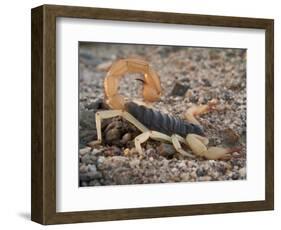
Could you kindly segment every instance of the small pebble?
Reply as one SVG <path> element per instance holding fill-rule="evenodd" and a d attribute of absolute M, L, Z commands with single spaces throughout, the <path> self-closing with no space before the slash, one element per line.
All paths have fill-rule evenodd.
<path fill-rule="evenodd" d="M 176 151 L 172 145 L 164 143 L 161 143 L 159 147 L 158 148 L 159 154 L 165 157 L 169 158 L 173 157 L 176 152 Z"/>
<path fill-rule="evenodd" d="M 246 168 L 241 168 L 239 171 L 240 176 L 243 178 L 247 177 L 246 176 Z"/>
<path fill-rule="evenodd" d="M 178 165 L 179 168 L 186 168 L 186 163 L 183 161 L 181 161 Z"/>
<path fill-rule="evenodd" d="M 132 159 L 129 164 L 130 164 L 130 167 L 133 168 L 139 167 L 140 161 L 139 159 L 135 158 L 136 159 Z"/>
<path fill-rule="evenodd" d="M 215 180 L 219 177 L 219 173 L 216 171 L 215 171 L 211 172 L 212 179 L 213 177 Z"/>
<path fill-rule="evenodd" d="M 81 159 L 81 162 L 84 163 L 88 164 L 93 163 L 94 163 L 93 160 L 92 160 L 90 155 L 88 154 L 84 155 Z"/>
<path fill-rule="evenodd" d="M 91 150 L 91 148 L 90 147 L 86 147 L 84 148 L 79 150 L 79 154 L 82 156 L 86 155 L 85 154 L 90 152 Z"/>
<path fill-rule="evenodd" d="M 102 164 L 105 160 L 105 157 L 104 156 L 100 156 L 99 158 L 98 156 L 97 162 L 98 164 Z"/>
<path fill-rule="evenodd" d="M 121 153 L 121 149 L 115 146 L 111 146 L 111 147 L 105 150 L 104 152 L 104 156 L 112 156 L 121 155 L 122 151 Z"/>
<path fill-rule="evenodd" d="M 79 172 L 82 173 L 86 173 L 88 170 L 88 166 L 87 166 L 84 164 L 82 164 L 79 169 Z"/>
<path fill-rule="evenodd" d="M 125 134 L 124 134 L 121 140 L 122 143 L 125 144 L 129 141 L 132 140 L 132 134 L 131 133 L 127 133 Z"/>
<path fill-rule="evenodd" d="M 197 177 L 196 171 L 192 171 L 190 174 L 191 178 L 196 179 Z"/>
<path fill-rule="evenodd" d="M 156 153 L 155 149 L 151 148 L 150 148 L 146 150 L 146 155 L 149 156 L 154 156 Z"/>
<path fill-rule="evenodd" d="M 172 90 L 170 95 L 175 96 L 184 96 L 187 91 L 189 88 L 189 86 L 187 85 L 182 84 L 178 82 L 176 82 Z"/>
<path fill-rule="evenodd" d="M 182 173 L 181 176 L 182 181 L 184 181 L 188 182 L 190 179 L 190 174 L 188 173 Z"/>
<path fill-rule="evenodd" d="M 95 172 L 97 171 L 97 169 L 95 165 L 93 163 L 92 165 L 88 165 L 88 171 Z"/>
<path fill-rule="evenodd" d="M 107 131 L 105 135 L 105 139 L 106 143 L 111 144 L 114 142 L 112 141 L 117 141 L 118 139 L 118 142 L 121 138 L 121 133 L 119 129 L 115 128 L 113 129 L 111 129 Z"/>
<path fill-rule="evenodd" d="M 207 175 L 207 170 L 203 168 L 198 168 L 196 171 L 197 176 L 201 177 Z"/>
<path fill-rule="evenodd" d="M 130 149 L 128 148 L 126 148 L 123 153 L 125 156 L 129 156 L 130 154 Z"/>
<path fill-rule="evenodd" d="M 235 172 L 234 171 L 231 177 L 233 180 L 238 180 L 239 178 L 239 173 Z"/>
<path fill-rule="evenodd" d="M 95 180 L 91 180 L 89 183 L 89 186 L 100 186 L 101 185 L 99 181 Z"/>
<path fill-rule="evenodd" d="M 102 177 L 102 174 L 100 172 L 96 171 L 91 171 L 87 173 L 88 180 L 90 180 L 97 179 Z"/>
<path fill-rule="evenodd" d="M 103 108 L 103 103 L 104 103 L 103 99 L 100 98 L 91 103 L 86 105 L 85 108 L 87 108 L 89 110 L 95 110 Z"/>
<path fill-rule="evenodd" d="M 229 128 L 222 130 L 222 136 L 224 140 L 224 143 L 229 145 L 233 145 L 237 144 L 240 138 L 240 137 L 233 129 Z"/>
<path fill-rule="evenodd" d="M 93 155 L 97 155 L 101 153 L 103 151 L 99 149 L 93 149 L 91 153 Z"/>
<path fill-rule="evenodd" d="M 201 176 L 203 177 L 199 177 L 198 180 L 199 181 L 211 181 L 212 178 L 209 176 Z"/>
<path fill-rule="evenodd" d="M 82 187 L 84 187 L 88 186 L 88 183 L 86 181 L 82 181 L 81 184 Z"/>

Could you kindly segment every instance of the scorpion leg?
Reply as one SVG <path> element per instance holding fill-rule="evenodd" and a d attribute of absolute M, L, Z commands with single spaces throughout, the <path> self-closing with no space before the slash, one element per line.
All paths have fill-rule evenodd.
<path fill-rule="evenodd" d="M 140 155 L 143 155 L 143 150 L 142 152 L 141 144 L 148 140 L 150 138 L 157 141 L 163 141 L 172 143 L 171 137 L 168 136 L 168 135 L 155 131 L 146 131 L 135 138 L 135 146 Z"/>
<path fill-rule="evenodd" d="M 133 116 L 129 113 L 125 111 L 123 111 L 121 115 L 122 117 L 138 128 L 141 132 L 146 132 L 150 130 L 148 129 Z"/>
<path fill-rule="evenodd" d="M 194 156 L 184 151 L 181 147 L 179 141 L 185 143 L 184 138 L 175 135 L 171 137 L 167 135 L 160 132 L 154 131 L 146 131 L 135 138 L 135 146 L 140 155 L 143 155 L 143 150 L 142 152 L 141 144 L 148 140 L 150 138 L 157 141 L 162 141 L 172 143 L 176 149 L 178 151 L 183 155 L 194 158 Z M 177 144 L 174 144 L 175 143 Z"/>
<path fill-rule="evenodd" d="M 185 139 L 180 136 L 175 134 L 171 136 L 171 137 L 167 135 L 160 132 L 154 131 L 150 131 L 150 138 L 155 140 L 158 141 L 163 141 L 167 142 L 172 143 L 174 147 L 178 152 L 184 156 L 185 156 L 189 157 L 194 158 L 194 155 L 190 154 L 182 149 L 180 142 L 185 143 L 186 145 L 186 143 Z"/>
<path fill-rule="evenodd" d="M 142 132 L 148 131 L 148 129 L 143 125 L 129 113 L 121 110 L 107 110 L 105 111 L 100 111 L 96 112 L 95 117 L 96 126 L 97 134 L 97 140 L 88 143 L 89 146 L 94 146 L 102 143 L 101 122 L 102 120 L 112 118 L 117 116 L 121 116 L 128 121 L 134 125 Z"/>
<path fill-rule="evenodd" d="M 102 142 L 101 124 L 101 121 L 104 119 L 112 118 L 113 117 L 120 116 L 122 115 L 122 111 L 120 110 L 110 110 L 106 111 L 102 111 L 96 112 L 95 117 L 96 126 L 97 134 L 97 140 L 93 141 L 87 144 L 90 146 L 94 146 L 98 144 L 101 144 Z"/>
<path fill-rule="evenodd" d="M 141 156 L 145 155 L 144 154 L 142 150 L 141 144 L 148 140 L 150 136 L 151 132 L 150 134 L 150 131 L 146 131 L 148 132 L 145 132 L 137 136 L 134 140 L 136 149 Z"/>
<path fill-rule="evenodd" d="M 155 131 L 151 131 L 151 135 L 149 136 L 154 140 L 159 141 L 163 141 L 170 142 L 171 144 L 172 140 L 171 142 L 171 137 L 163 133 Z"/>
<path fill-rule="evenodd" d="M 184 139 L 184 138 L 181 137 L 181 136 L 174 134 L 171 137 L 172 143 L 174 147 L 181 155 L 193 158 L 195 158 L 195 156 L 189 153 L 184 150 L 183 149 L 181 146 L 180 142 L 185 143 L 186 143 Z"/>
<path fill-rule="evenodd" d="M 204 114 L 210 111 L 215 109 L 215 108 L 218 103 L 217 99 L 212 99 L 212 100 L 207 103 L 208 104 L 202 105 L 195 105 L 190 108 L 186 111 L 185 116 L 186 120 L 189 121 L 189 122 L 200 126 L 200 124 L 196 117 L 197 116 Z"/>

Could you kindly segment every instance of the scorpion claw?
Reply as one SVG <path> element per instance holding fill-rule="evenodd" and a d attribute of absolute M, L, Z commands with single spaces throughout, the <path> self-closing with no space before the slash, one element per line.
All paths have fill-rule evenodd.
<path fill-rule="evenodd" d="M 206 152 L 204 152 L 203 156 L 210 160 L 216 160 L 220 159 L 224 160 L 228 160 L 233 157 L 232 153 L 241 151 L 242 148 L 241 147 L 229 148 L 214 147 L 210 147 Z M 235 157 L 237 157 L 236 155 Z"/>
<path fill-rule="evenodd" d="M 231 153 L 237 152 L 240 152 L 242 149 L 242 147 L 225 148 L 219 147 L 213 147 L 207 148 L 206 146 L 208 143 L 208 139 L 204 137 L 194 134 L 188 134 L 186 138 L 186 141 L 188 145 L 191 149 L 194 154 L 198 156 L 204 157 L 210 160 L 216 160 L 221 159 L 225 160 L 229 159 L 233 157 L 238 157 L 241 155 L 235 156 Z"/>

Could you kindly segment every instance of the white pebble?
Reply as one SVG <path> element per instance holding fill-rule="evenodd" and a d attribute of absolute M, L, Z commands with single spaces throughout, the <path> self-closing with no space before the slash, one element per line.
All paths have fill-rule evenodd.
<path fill-rule="evenodd" d="M 241 168 L 239 171 L 240 176 L 244 178 L 246 177 L 246 168 Z"/>
<path fill-rule="evenodd" d="M 86 147 L 84 148 L 79 150 L 79 152 L 81 156 L 85 155 L 85 154 L 90 152 L 91 148 L 90 147 Z"/>

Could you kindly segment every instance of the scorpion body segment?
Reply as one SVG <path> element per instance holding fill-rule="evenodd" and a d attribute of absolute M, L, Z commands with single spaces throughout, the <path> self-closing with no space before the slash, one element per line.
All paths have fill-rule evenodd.
<path fill-rule="evenodd" d="M 130 102 L 125 104 L 126 111 L 132 115 L 139 121 L 147 127 L 152 130 L 160 132 L 168 135 L 177 134 L 181 136 L 185 136 L 188 134 L 192 133 L 204 136 L 203 130 L 199 125 L 192 124 L 179 118 L 171 116 L 168 114 L 146 107 L 142 105 L 139 105 L 133 102 Z"/>

